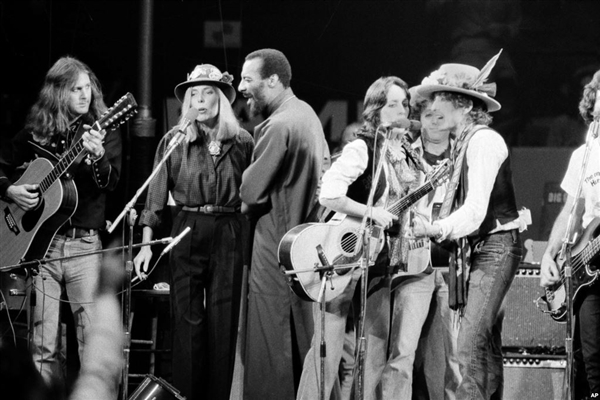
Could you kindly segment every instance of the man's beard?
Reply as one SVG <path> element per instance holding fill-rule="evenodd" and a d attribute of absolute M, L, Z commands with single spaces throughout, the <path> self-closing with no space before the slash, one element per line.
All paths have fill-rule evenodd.
<path fill-rule="evenodd" d="M 249 103 L 250 107 L 250 112 L 253 118 L 263 114 L 267 106 L 267 104 L 264 93 L 264 83 L 263 82 L 257 89 L 250 99 Z"/>
<path fill-rule="evenodd" d="M 256 117 L 263 114 L 263 110 L 264 111 L 266 107 L 266 103 L 263 101 L 255 98 L 251 98 L 249 102 L 250 104 L 250 113 L 252 117 Z"/>

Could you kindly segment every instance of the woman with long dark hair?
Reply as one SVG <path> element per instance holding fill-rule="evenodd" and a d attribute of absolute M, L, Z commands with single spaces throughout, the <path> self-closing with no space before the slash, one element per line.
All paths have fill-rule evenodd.
<path fill-rule="evenodd" d="M 401 140 L 386 138 L 387 126 L 406 118 L 409 112 L 409 94 L 407 84 L 399 78 L 391 76 L 379 78 L 368 89 L 364 101 L 363 124 L 356 134 L 356 139 L 347 144 L 339 157 L 324 175 L 319 199 L 322 205 L 352 217 L 362 218 L 367 212 L 373 222 L 386 230 L 385 244 L 368 273 L 368 297 L 364 319 L 364 325 L 367 350 L 363 366 L 365 380 L 363 384 L 365 399 L 375 398 L 375 391 L 386 364 L 391 309 L 390 300 L 390 280 L 391 274 L 402 258 L 402 236 L 399 231 L 399 216 L 385 209 L 387 205 L 406 194 L 410 186 L 419 182 L 414 164 L 410 166 Z M 346 322 L 349 312 L 354 311 L 354 321 L 358 323 L 360 319 L 360 287 L 361 269 L 357 268 L 351 271 L 352 278 L 345 290 L 326 304 L 325 316 L 327 356 L 325 368 L 324 397 L 329 398 L 333 388 L 343 349 Z M 315 330 L 310 351 L 306 356 L 297 399 L 315 399 L 319 397 L 320 379 L 319 350 L 321 335 L 320 312 L 318 306 L 314 312 Z M 379 180 L 374 184 L 376 169 L 380 159 L 384 164 Z M 367 203 L 370 191 L 374 189 L 373 210 L 368 210 Z M 390 140 L 387 152 L 383 152 L 385 140 Z"/>

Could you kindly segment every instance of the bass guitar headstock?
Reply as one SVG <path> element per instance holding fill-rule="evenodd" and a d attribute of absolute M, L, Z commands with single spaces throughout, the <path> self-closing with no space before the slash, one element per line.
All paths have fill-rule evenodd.
<path fill-rule="evenodd" d="M 440 186 L 443 182 L 447 180 L 449 176 L 450 168 L 451 163 L 449 159 L 445 159 L 440 161 L 430 173 L 427 178 L 431 182 L 434 187 Z"/>

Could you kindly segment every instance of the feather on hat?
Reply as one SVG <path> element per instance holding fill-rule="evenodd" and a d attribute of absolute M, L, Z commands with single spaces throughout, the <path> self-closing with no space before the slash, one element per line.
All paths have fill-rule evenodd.
<path fill-rule="evenodd" d="M 417 88 L 417 93 L 422 96 L 428 97 L 437 92 L 444 91 L 462 93 L 479 99 L 485 103 L 490 113 L 498 110 L 502 107 L 499 102 L 493 98 L 496 93 L 496 83 L 486 83 L 486 82 L 502 51 L 502 48 L 497 55 L 491 58 L 481 70 L 465 64 L 442 64 L 439 69 L 431 73 L 428 77 L 424 78 L 421 84 Z"/>

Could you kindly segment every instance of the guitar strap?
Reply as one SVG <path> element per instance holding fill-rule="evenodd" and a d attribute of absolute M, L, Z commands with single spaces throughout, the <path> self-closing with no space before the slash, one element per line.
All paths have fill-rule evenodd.
<path fill-rule="evenodd" d="M 467 284 L 470 268 L 470 262 L 471 250 L 470 245 L 466 237 L 462 237 L 455 241 L 455 245 L 451 253 L 449 269 L 449 307 L 454 310 L 462 313 L 467 301 Z M 487 127 L 483 125 L 474 125 L 464 130 L 458 139 L 453 154 L 453 164 L 452 168 L 451 179 L 448 185 L 446 194 L 440 210 L 440 219 L 447 217 L 454 206 L 456 208 L 461 205 L 457 203 L 464 201 L 464 196 L 459 195 L 457 200 L 457 191 L 463 170 L 463 162 L 469 142 L 475 132 Z"/>
<path fill-rule="evenodd" d="M 389 167 L 388 186 L 389 187 L 387 205 L 394 203 L 407 194 L 415 190 L 419 186 L 418 171 L 424 171 L 424 168 L 419 158 L 412 149 L 405 136 L 402 139 L 401 146 L 404 150 L 404 155 L 401 151 L 390 146 L 387 152 L 385 161 Z M 406 270 L 407 267 L 409 246 L 408 241 L 403 240 L 403 230 L 405 228 L 408 215 L 405 213 L 398 215 L 398 220 L 393 227 L 387 230 L 388 236 L 390 266 L 393 271 L 400 269 Z"/>

